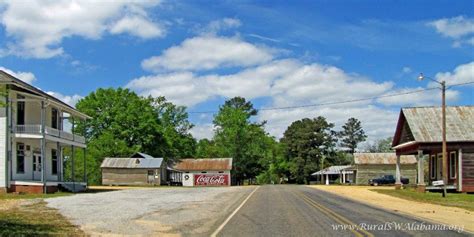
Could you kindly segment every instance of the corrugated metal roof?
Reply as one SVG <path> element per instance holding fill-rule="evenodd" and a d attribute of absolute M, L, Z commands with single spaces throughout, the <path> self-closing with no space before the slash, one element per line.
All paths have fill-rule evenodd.
<path fill-rule="evenodd" d="M 232 168 L 232 158 L 204 158 L 200 159 L 194 158 L 190 158 L 192 159 L 182 159 L 172 167 L 174 169 L 184 171 L 193 171 L 210 170 L 214 171 L 227 170 L 231 170 Z"/>
<path fill-rule="evenodd" d="M 355 153 L 354 156 L 354 163 L 357 164 L 396 164 L 396 158 L 397 158 L 395 153 Z M 415 164 L 417 161 L 415 156 L 413 155 L 402 155 L 400 158 L 400 163 L 403 164 Z"/>
<path fill-rule="evenodd" d="M 331 166 L 322 170 L 319 171 L 312 174 L 313 176 L 315 175 L 319 175 L 324 174 L 322 175 L 329 174 L 340 174 L 342 170 L 346 169 L 351 167 L 351 165 L 344 165 L 340 166 Z M 351 171 L 346 172 L 349 173 L 351 173 Z"/>
<path fill-rule="evenodd" d="M 151 158 L 105 158 L 101 164 L 101 168 L 160 168 L 162 164 L 163 160 L 163 158 L 155 158 L 149 159 Z"/>
<path fill-rule="evenodd" d="M 441 107 L 418 107 L 416 108 L 403 108 L 402 112 L 414 137 L 415 141 L 420 142 L 442 142 L 442 111 Z M 448 106 L 446 109 L 446 131 L 447 141 L 474 141 L 474 106 Z"/>

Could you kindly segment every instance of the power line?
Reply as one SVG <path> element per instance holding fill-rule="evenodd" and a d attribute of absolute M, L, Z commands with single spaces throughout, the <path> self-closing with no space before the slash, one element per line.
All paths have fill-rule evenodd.
<path fill-rule="evenodd" d="M 274 107 L 257 109 L 257 110 L 262 111 L 279 110 L 294 109 L 298 108 L 315 107 L 331 105 L 343 104 L 350 103 L 366 101 L 378 99 L 382 98 L 393 97 L 404 95 L 414 94 L 432 90 L 439 89 L 438 87 L 431 87 L 429 88 L 399 93 L 383 95 L 372 97 L 356 99 L 341 101 L 312 104 L 294 106 L 278 107 Z M 190 114 L 200 114 L 217 113 L 218 111 L 216 110 L 214 111 L 193 111 L 187 112 Z M 454 84 L 449 86 L 448 89 L 452 87 L 471 84 L 474 84 L 474 80 L 469 82 Z"/>

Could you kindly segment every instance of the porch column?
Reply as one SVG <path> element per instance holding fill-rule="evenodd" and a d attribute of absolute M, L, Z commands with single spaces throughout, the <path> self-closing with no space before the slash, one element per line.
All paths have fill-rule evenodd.
<path fill-rule="evenodd" d="M 423 152 L 422 150 L 418 150 L 417 163 L 417 190 L 420 192 L 425 192 L 425 186 L 426 186 L 424 182 L 424 165 Z"/>
<path fill-rule="evenodd" d="M 57 141 L 56 145 L 56 149 L 57 163 L 57 173 L 58 181 L 63 181 L 62 178 L 63 171 L 62 168 L 62 158 L 60 150 L 61 150 L 59 141 L 58 143 Z"/>
<path fill-rule="evenodd" d="M 73 188 L 73 192 L 75 192 L 75 180 L 74 163 L 74 147 L 75 146 L 71 145 L 71 175 Z"/>
<path fill-rule="evenodd" d="M 400 164 L 400 154 L 397 154 L 396 165 L 396 176 L 395 189 L 401 189 L 402 185 L 401 181 Z"/>
<path fill-rule="evenodd" d="M 83 153 L 84 165 L 83 169 L 84 171 L 84 175 L 83 180 L 86 184 L 87 187 L 87 164 L 86 160 L 87 156 L 86 153 L 87 149 L 85 148 L 83 148 Z"/>
<path fill-rule="evenodd" d="M 462 173 L 462 157 L 463 159 L 462 153 L 462 149 L 461 147 L 458 151 L 458 162 L 457 179 L 457 190 L 458 192 L 462 192 L 462 184 L 463 180 Z"/>
<path fill-rule="evenodd" d="M 46 141 L 45 140 L 45 113 L 46 115 L 45 108 L 45 103 L 42 99 L 41 104 L 41 133 L 42 137 L 40 141 L 41 148 L 41 178 L 43 185 L 43 193 L 47 193 L 47 188 L 46 184 L 47 184 L 45 167 L 46 167 L 45 145 Z"/>
<path fill-rule="evenodd" d="M 329 185 L 329 177 L 327 173 L 326 176 L 325 185 Z"/>

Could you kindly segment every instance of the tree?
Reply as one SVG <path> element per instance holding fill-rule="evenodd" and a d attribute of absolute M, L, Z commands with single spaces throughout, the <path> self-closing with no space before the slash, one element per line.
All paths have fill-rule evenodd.
<path fill-rule="evenodd" d="M 235 97 L 226 101 L 224 105 L 220 106 L 219 111 L 215 116 L 213 121 L 215 128 L 214 142 L 218 149 L 218 154 L 222 157 L 233 157 L 233 178 L 237 184 L 242 184 L 245 179 L 251 180 L 259 174 L 262 168 L 259 160 L 266 155 L 268 143 L 266 139 L 267 135 L 263 128 L 264 123 L 255 123 L 250 121 L 250 117 L 257 115 L 257 110 L 254 109 L 252 103 L 247 101 L 243 98 L 239 97 Z"/>
<path fill-rule="evenodd" d="M 365 134 L 364 130 L 362 129 L 361 122 L 358 120 L 354 118 L 349 118 L 347 122 L 343 125 L 343 129 L 339 134 L 339 135 L 342 139 L 341 141 L 341 145 L 350 149 L 351 154 L 353 155 L 359 143 L 365 141 L 367 137 Z"/>
<path fill-rule="evenodd" d="M 368 152 L 383 152 L 381 153 L 388 152 L 393 152 L 392 148 L 391 150 L 392 144 L 392 142 L 393 138 L 391 137 L 387 137 L 389 138 L 377 140 L 373 142 L 366 145 L 365 150 Z"/>
<path fill-rule="evenodd" d="M 336 134 L 332 129 L 335 125 L 327 122 L 325 118 L 321 116 L 313 119 L 307 118 L 293 122 L 284 133 L 284 137 L 279 141 L 284 144 L 286 150 L 285 152 L 289 163 L 288 165 L 293 179 L 298 183 L 308 183 L 310 179 L 310 174 L 315 171 L 323 167 L 323 161 L 325 157 L 330 157 L 330 153 L 334 150 L 336 140 Z"/>
<path fill-rule="evenodd" d="M 219 156 L 219 151 L 214 141 L 207 139 L 201 139 L 197 144 L 196 153 L 196 157 L 199 158 L 214 158 Z"/>

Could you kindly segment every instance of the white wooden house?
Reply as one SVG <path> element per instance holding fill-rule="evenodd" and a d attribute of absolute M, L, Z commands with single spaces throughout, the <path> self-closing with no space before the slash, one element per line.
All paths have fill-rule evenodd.
<path fill-rule="evenodd" d="M 56 192 L 60 187 L 74 191 L 84 189 L 86 185 L 85 164 L 83 169 L 84 175 L 74 174 L 74 155 L 78 149 L 83 149 L 85 154 L 86 145 L 85 138 L 72 132 L 76 121 L 90 118 L 67 104 L 35 87 L 24 82 L 5 72 L 0 70 L 0 192 Z M 65 179 L 64 169 L 66 161 L 71 162 L 72 170 L 69 180 Z M 63 151 L 66 147 L 72 151 L 70 156 L 64 158 Z M 76 178 L 81 175 L 81 179 Z"/>

